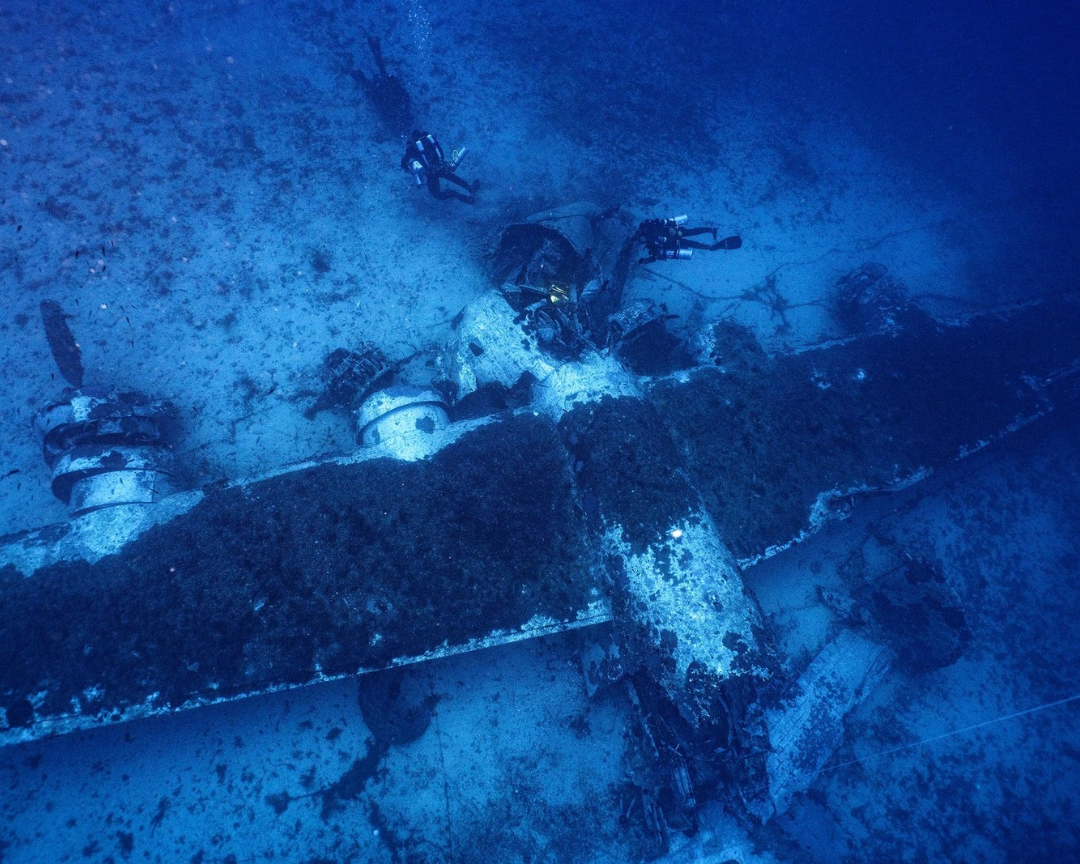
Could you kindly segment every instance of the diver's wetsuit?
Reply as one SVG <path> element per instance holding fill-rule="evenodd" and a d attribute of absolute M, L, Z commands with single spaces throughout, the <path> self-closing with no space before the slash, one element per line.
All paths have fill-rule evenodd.
<path fill-rule="evenodd" d="M 469 204 L 475 204 L 474 192 L 476 187 L 456 175 L 450 165 L 445 159 L 441 146 L 432 134 L 413 131 L 412 142 L 408 146 L 401 161 L 402 169 L 424 179 L 430 194 L 439 199 L 455 198 Z M 468 196 L 450 189 L 443 190 L 439 179 L 445 179 L 468 191 Z M 413 163 L 418 163 L 420 167 L 416 169 Z"/>
<path fill-rule="evenodd" d="M 724 243 L 707 244 L 684 238 L 706 234 L 711 234 L 715 242 L 718 229 L 709 227 L 684 228 L 674 219 L 648 219 L 641 223 L 636 234 L 637 239 L 645 245 L 648 256 L 638 260 L 639 264 L 650 263 L 660 260 L 669 260 L 678 258 L 680 249 L 697 249 L 713 251 L 730 247 Z"/>

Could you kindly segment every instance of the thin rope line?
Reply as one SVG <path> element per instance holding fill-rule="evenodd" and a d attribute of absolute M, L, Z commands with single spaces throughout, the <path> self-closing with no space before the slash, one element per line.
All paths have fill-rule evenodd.
<path fill-rule="evenodd" d="M 1080 699 L 1080 693 L 1069 697 L 991 719 L 966 727 L 921 740 L 902 745 L 856 759 L 850 760 L 831 766 L 822 768 L 819 773 L 826 773 L 847 766 L 894 753 L 972 731 L 987 726 L 1072 702 Z"/>

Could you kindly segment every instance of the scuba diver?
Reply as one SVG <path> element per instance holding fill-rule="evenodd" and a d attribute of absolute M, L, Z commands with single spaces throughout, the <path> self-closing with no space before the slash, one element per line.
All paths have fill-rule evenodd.
<path fill-rule="evenodd" d="M 694 249 L 713 251 L 724 249 L 732 250 L 740 248 L 742 244 L 741 236 L 731 236 L 717 242 L 717 229 L 708 227 L 690 228 L 683 227 L 688 217 L 684 215 L 666 219 L 647 219 L 640 224 L 633 238 L 645 246 L 648 255 L 638 260 L 639 264 L 652 263 L 659 260 L 690 259 Z M 711 245 L 685 238 L 704 234 L 711 234 L 714 241 Z"/>
<path fill-rule="evenodd" d="M 414 129 L 409 138 L 410 142 L 401 161 L 402 168 L 414 176 L 417 187 L 425 183 L 430 193 L 438 199 L 455 198 L 469 204 L 475 204 L 474 195 L 479 186 L 478 180 L 470 184 L 456 175 L 455 171 L 466 151 L 462 148 L 455 151 L 451 159 L 447 161 L 441 146 L 432 134 Z M 468 191 L 468 195 L 449 189 L 441 189 L 440 179 L 444 179 Z"/>

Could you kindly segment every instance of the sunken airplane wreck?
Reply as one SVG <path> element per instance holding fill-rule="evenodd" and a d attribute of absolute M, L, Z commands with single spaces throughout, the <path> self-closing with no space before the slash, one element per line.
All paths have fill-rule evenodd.
<path fill-rule="evenodd" d="M 0 744 L 14 742 L 387 668 L 555 632 L 593 627 L 581 660 L 588 688 L 623 687 L 640 711 L 639 748 L 653 764 L 640 778 L 643 811 L 662 849 L 669 829 L 693 830 L 695 806 L 721 797 L 764 821 L 806 788 L 842 739 L 844 716 L 892 665 L 929 670 L 957 660 L 967 640 L 964 611 L 933 563 L 885 546 L 872 557 L 881 564 L 852 595 L 822 597 L 848 624 L 793 682 L 740 572 L 849 512 L 860 495 L 901 488 L 1076 398 L 1080 379 L 1080 298 L 1062 296 L 947 322 L 933 319 L 910 302 L 900 282 L 881 265 L 865 264 L 839 282 L 834 305 L 850 336 L 797 353 L 768 355 L 748 331 L 726 321 L 713 322 L 687 343 L 670 336 L 659 311 L 620 303 L 630 261 L 629 226 L 618 212 L 574 204 L 507 228 L 494 255 L 496 287 L 461 310 L 445 349 L 440 378 L 427 387 L 387 385 L 385 357 L 356 354 L 347 388 L 330 382 L 356 419 L 361 448 L 337 459 L 285 467 L 265 477 L 185 491 L 168 446 L 176 433 L 172 406 L 114 388 L 75 387 L 37 420 L 56 493 L 71 504 L 72 520 L 0 541 Z M 70 370 L 79 365 L 61 311 L 42 308 L 51 344 Z M 633 369 L 662 353 L 678 370 L 645 378 Z"/>

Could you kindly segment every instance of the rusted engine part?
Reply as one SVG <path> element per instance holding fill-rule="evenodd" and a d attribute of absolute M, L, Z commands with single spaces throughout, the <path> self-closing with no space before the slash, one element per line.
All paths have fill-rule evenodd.
<path fill-rule="evenodd" d="M 317 373 L 319 383 L 314 400 L 305 411 L 305 417 L 311 419 L 322 410 L 341 409 L 351 413 L 373 391 L 390 383 L 396 370 L 379 347 L 370 342 L 361 342 L 355 350 L 337 348 L 327 354 Z"/>
<path fill-rule="evenodd" d="M 895 656 L 894 664 L 908 672 L 918 673 L 946 667 L 957 661 L 970 642 L 971 634 L 965 610 L 957 593 L 937 563 L 928 558 L 915 556 L 891 539 L 874 534 L 870 536 L 840 564 L 849 584 L 849 594 L 820 590 L 822 601 L 848 625 L 863 635 L 891 649 Z"/>
<path fill-rule="evenodd" d="M 835 316 L 848 332 L 852 334 L 894 330 L 927 317 L 913 302 L 905 285 L 891 273 L 885 265 L 873 262 L 865 262 L 837 280 L 835 288 Z"/>
<path fill-rule="evenodd" d="M 43 300 L 40 304 L 40 311 L 45 334 L 52 355 L 63 378 L 74 388 L 80 388 L 83 383 L 84 372 L 81 360 L 81 349 L 67 322 L 68 316 L 57 302 L 52 300 Z"/>
<path fill-rule="evenodd" d="M 36 415 L 34 424 L 42 444 L 44 458 L 52 471 L 52 492 L 68 505 L 73 516 L 116 505 L 153 503 L 179 487 L 178 470 L 172 448 L 178 432 L 178 416 L 174 404 L 161 400 L 153 400 L 140 392 L 96 387 L 86 387 L 74 391 L 64 400 L 51 404 Z"/>
<path fill-rule="evenodd" d="M 650 722 L 653 700 L 657 698 L 655 683 L 646 677 L 642 680 L 649 706 L 644 708 L 634 677 L 629 675 L 622 662 L 621 650 L 608 624 L 583 632 L 580 653 L 583 674 L 589 698 L 612 692 L 628 699 L 632 709 L 624 778 L 619 790 L 622 827 L 639 835 L 646 861 L 668 852 L 671 830 L 692 831 L 696 821 L 696 795 L 680 743 L 664 736 L 659 742 Z M 662 690 L 659 696 L 665 710 L 677 712 Z"/>
<path fill-rule="evenodd" d="M 629 728 L 632 743 L 627 749 L 627 788 L 623 793 L 630 803 L 625 809 L 624 819 L 628 822 L 636 815 L 640 833 L 648 837 L 647 850 L 652 858 L 669 852 L 671 831 L 691 834 L 696 828 L 696 797 L 686 761 L 679 750 L 671 747 L 671 741 L 657 739 L 650 716 L 643 707 L 633 679 L 626 678 L 622 684 L 634 710 Z M 664 705 L 670 707 L 670 702 L 663 698 Z M 654 683 L 646 679 L 645 685 Z"/>
<path fill-rule="evenodd" d="M 368 76 L 359 67 L 355 67 L 350 58 L 349 74 L 363 90 L 367 98 L 389 132 L 402 139 L 408 136 L 415 124 L 413 115 L 410 95 L 400 77 L 388 72 L 382 53 L 380 40 L 376 37 L 370 35 L 367 41 L 378 71 L 376 75 Z"/>
<path fill-rule="evenodd" d="M 688 834 L 696 832 L 698 805 L 709 801 L 733 799 L 754 814 L 759 811 L 768 787 L 766 767 L 767 739 L 757 689 L 746 687 L 746 680 L 729 679 L 716 697 L 712 723 L 696 727 L 687 721 L 650 675 L 639 672 L 626 681 L 631 700 L 638 712 L 642 747 L 652 754 L 656 773 L 654 793 L 668 828 Z"/>
<path fill-rule="evenodd" d="M 715 339 L 705 340 L 712 363 L 687 373 L 647 382 L 646 397 L 666 421 L 694 486 L 699 489 L 720 532 L 745 567 L 811 535 L 827 521 L 845 516 L 858 495 L 901 487 L 978 450 L 1075 397 L 1075 383 L 1080 377 L 1080 298 L 1067 296 L 975 316 L 961 323 L 925 322 L 887 333 L 877 333 L 796 354 L 766 355 L 749 332 L 727 321 L 714 326 Z"/>
<path fill-rule="evenodd" d="M 510 225 L 502 233 L 493 255 L 493 278 L 519 314 L 548 306 L 564 306 L 574 320 L 565 338 L 572 343 L 576 331 L 595 346 L 602 346 L 606 339 L 608 318 L 620 305 L 632 258 L 632 225 L 628 217 L 616 208 L 603 209 L 585 201 L 533 214 L 523 222 Z M 555 319 L 559 329 L 554 335 L 557 339 L 567 325 Z"/>
<path fill-rule="evenodd" d="M 566 300 L 558 299 L 558 295 L 552 294 L 550 298 L 538 301 L 525 307 L 520 316 L 523 331 L 535 336 L 541 347 L 555 359 L 563 360 L 577 359 L 592 346 L 578 313 L 577 305 Z"/>

